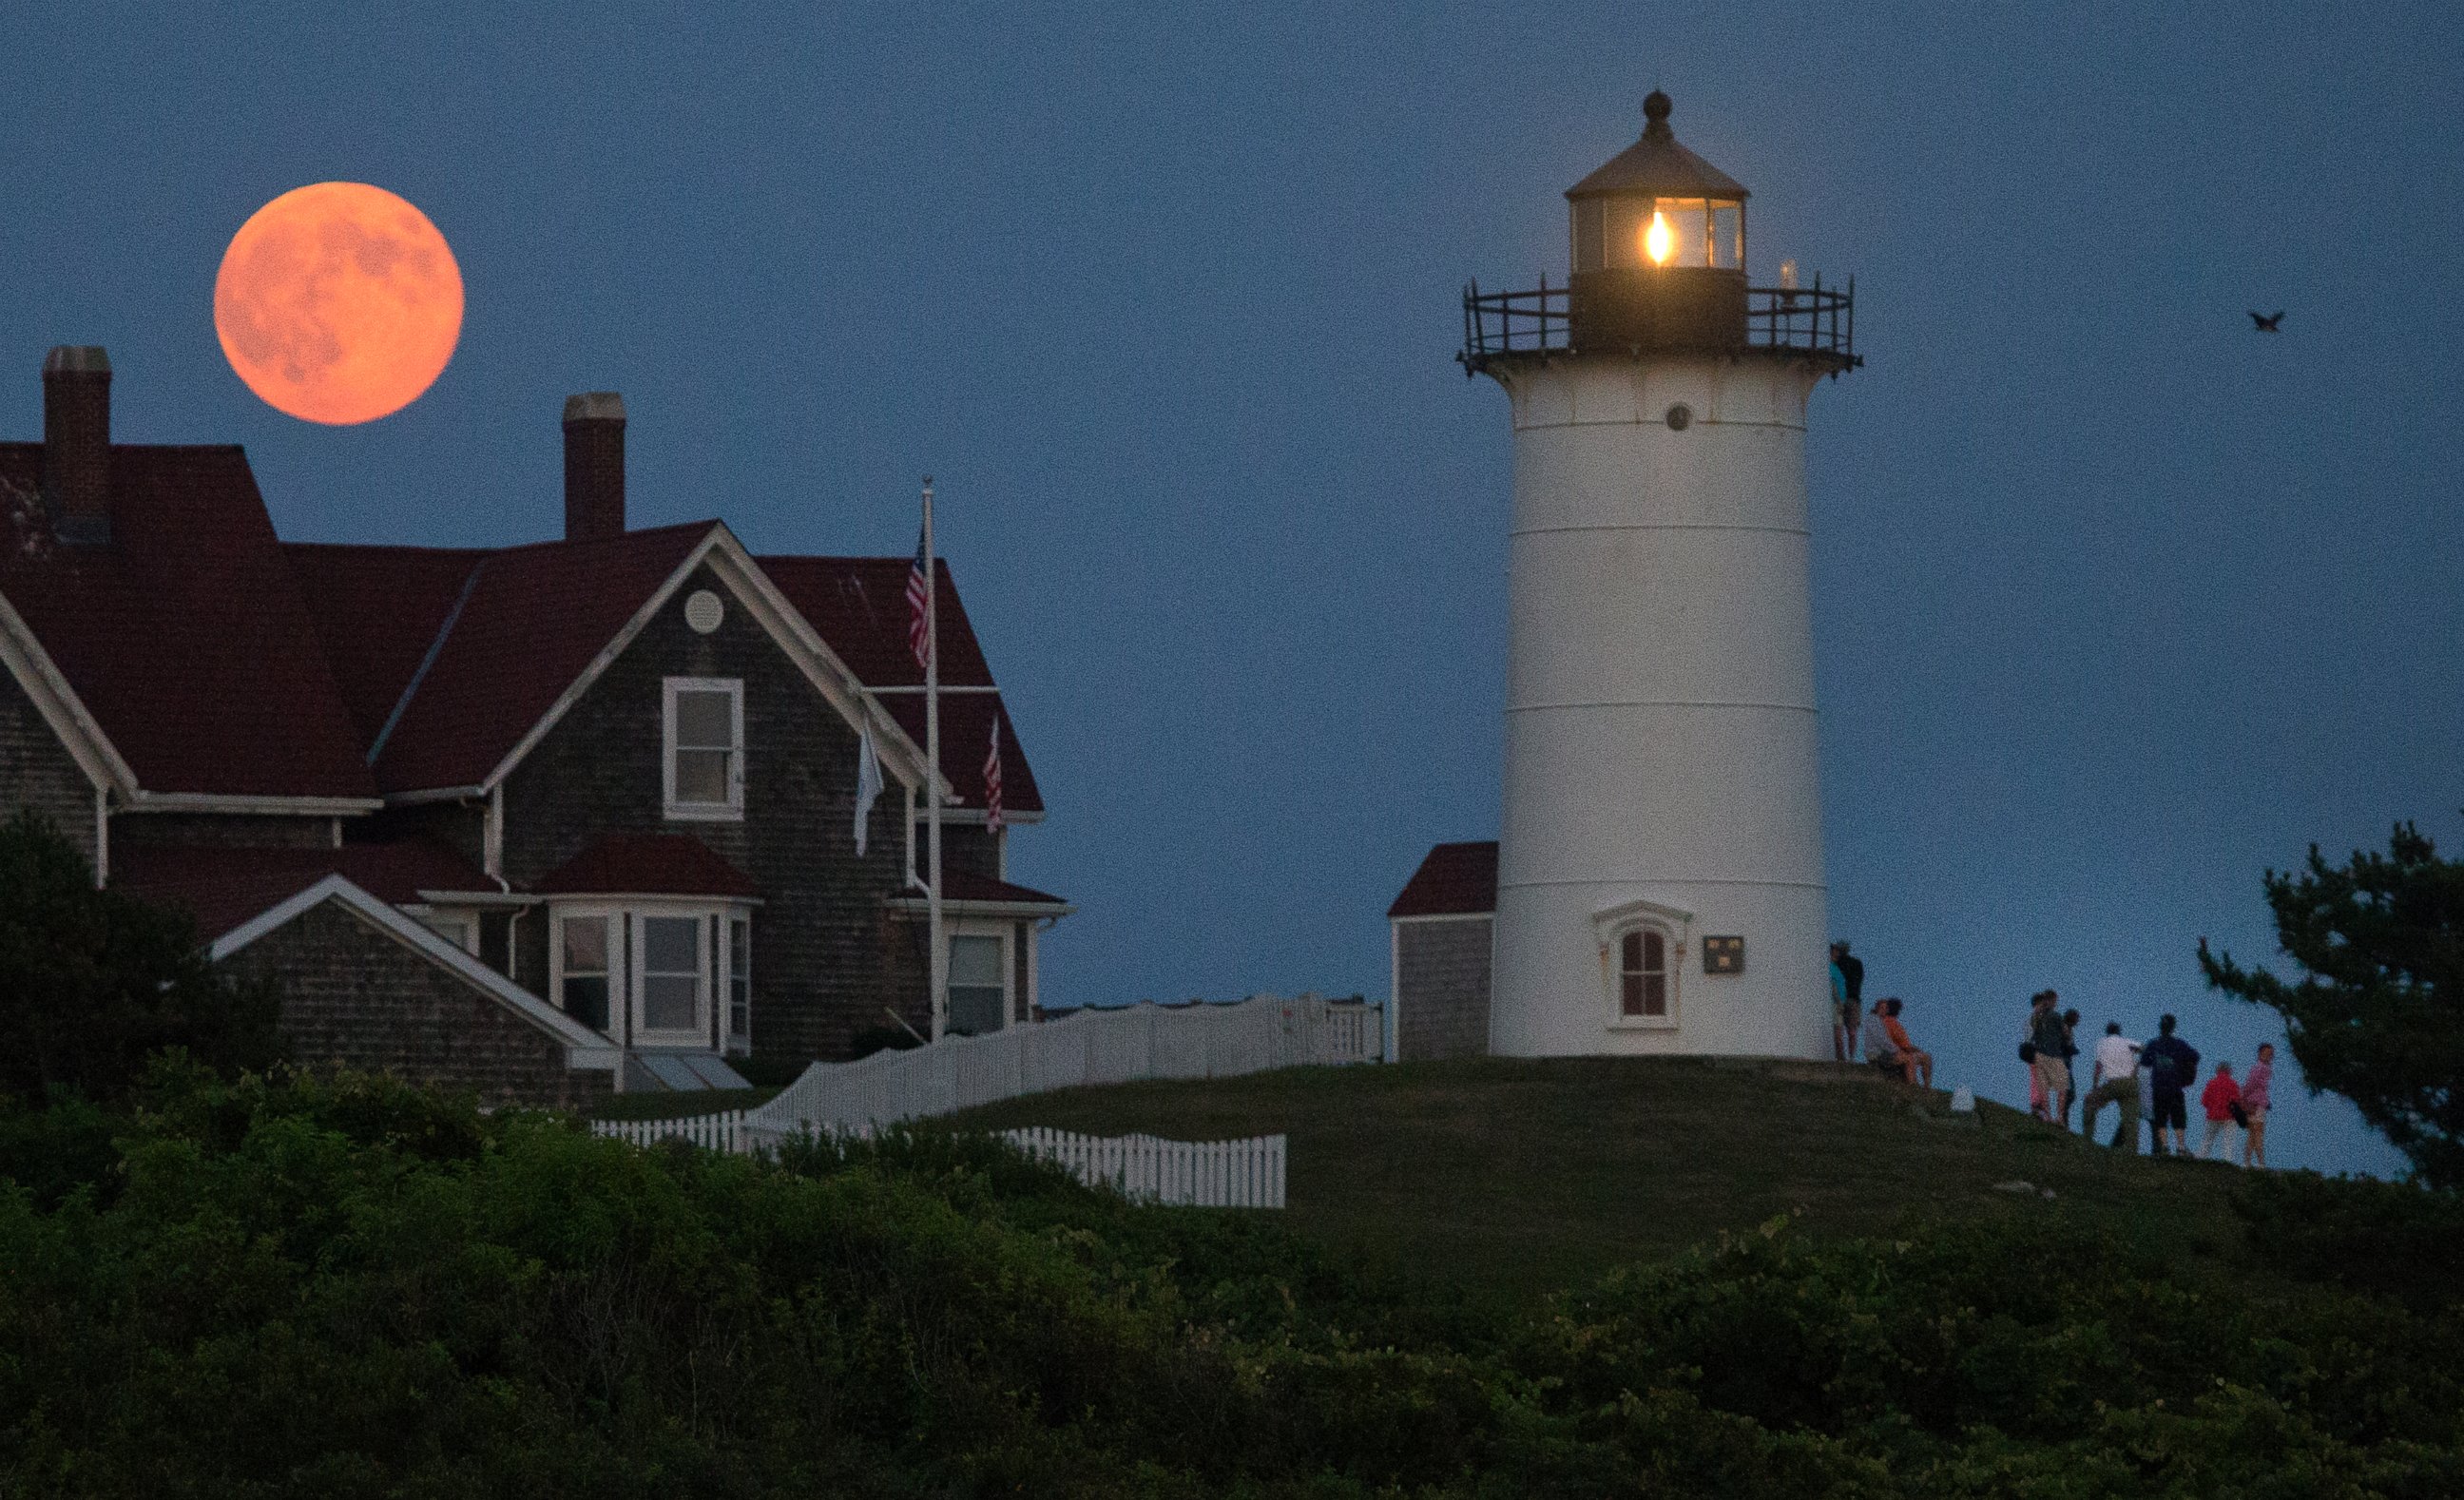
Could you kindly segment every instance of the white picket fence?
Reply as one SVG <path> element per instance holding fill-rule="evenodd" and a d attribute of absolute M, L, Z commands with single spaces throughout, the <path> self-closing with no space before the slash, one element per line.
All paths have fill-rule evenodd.
<path fill-rule="evenodd" d="M 755 1144 L 770 1145 L 803 1130 L 842 1132 L 947 1114 L 1018 1096 L 1074 1087 L 1138 1080 L 1226 1077 L 1295 1066 L 1367 1063 L 1382 1059 L 1383 1015 L 1376 1003 L 1335 1002 L 1306 993 L 1289 1001 L 1265 995 L 1235 1004 L 1166 1007 L 1147 1004 L 1109 1010 L 1086 1009 L 1056 1021 L 1011 1026 L 982 1037 L 952 1037 L 935 1046 L 882 1052 L 847 1064 L 814 1064 L 778 1097 L 747 1114 L 745 1127 Z"/>
<path fill-rule="evenodd" d="M 1196 1142 L 1175 1141 L 1145 1135 L 1103 1138 L 1040 1127 L 1004 1132 L 1001 1137 L 1027 1154 L 1064 1167 L 1088 1185 L 1109 1187 L 1134 1201 L 1172 1205 L 1284 1209 L 1287 1138 L 1283 1134 L 1231 1140 Z"/>
<path fill-rule="evenodd" d="M 753 1146 L 746 1129 L 746 1111 L 737 1110 L 718 1114 L 678 1118 L 641 1120 L 595 1120 L 590 1127 L 594 1135 L 621 1139 L 644 1146 L 670 1139 L 682 1139 L 693 1145 L 727 1154 L 748 1154 Z"/>

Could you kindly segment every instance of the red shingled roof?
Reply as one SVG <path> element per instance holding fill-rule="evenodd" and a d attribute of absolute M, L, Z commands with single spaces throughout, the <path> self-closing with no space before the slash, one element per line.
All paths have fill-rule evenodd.
<path fill-rule="evenodd" d="M 377 780 L 387 792 L 476 785 L 500 762 L 716 524 L 703 521 L 591 540 L 541 543 L 493 552 L 476 561 L 477 579 L 430 667 L 374 761 Z"/>
<path fill-rule="evenodd" d="M 0 586 L 146 791 L 365 799 L 377 794 L 352 721 L 240 448 L 114 446 L 111 451 L 112 541 L 77 548 L 54 542 L 38 510 L 0 519 Z M 43 452 L 40 443 L 0 443 L 0 502 L 38 495 Z"/>
<path fill-rule="evenodd" d="M 759 564 L 861 681 L 872 689 L 921 687 L 924 677 L 909 645 L 905 588 L 913 559 L 773 556 L 756 559 Z M 942 761 L 945 774 L 966 807 L 981 809 L 984 798 L 983 764 L 996 714 L 1003 722 L 1002 768 L 1005 813 L 1043 812 L 1040 791 L 1000 694 L 967 692 L 945 695 L 941 700 Z M 994 686 L 994 677 L 966 614 L 946 558 L 935 560 L 935 608 L 943 687 L 986 688 Z M 881 702 L 919 747 L 927 741 L 922 694 L 894 692 L 882 695 Z"/>
<path fill-rule="evenodd" d="M 1389 917 L 1457 915 L 1487 915 L 1495 912 L 1498 872 L 1498 844 L 1494 841 L 1438 844 L 1429 852 L 1388 911 Z"/>
<path fill-rule="evenodd" d="M 594 540 L 491 550 L 280 543 L 239 448 L 113 448 L 113 542 L 78 549 L 55 543 L 38 509 L 41 444 L 0 444 L 0 585 L 147 791 L 358 798 L 480 783 L 717 523 L 702 521 Z M 902 689 L 922 681 L 906 642 L 908 558 L 764 557 L 757 563 L 868 687 Z M 970 692 L 943 698 L 944 769 L 966 807 L 983 805 L 982 763 L 994 717 L 1003 722 L 1004 809 L 1016 815 L 1042 812 L 1041 793 L 998 693 Z M 936 569 L 944 684 L 987 689 L 995 684 L 946 562 Z M 890 691 L 882 700 L 919 745 L 925 740 L 921 695 Z"/>
<path fill-rule="evenodd" d="M 340 873 L 383 900 L 399 905 L 420 901 L 422 891 L 496 893 L 498 885 L 449 847 L 429 839 L 319 849 L 196 847 L 188 848 L 114 848 L 112 885 L 147 899 L 187 909 L 197 918 L 199 937 L 210 941 L 330 875 Z"/>
<path fill-rule="evenodd" d="M 599 838 L 572 859 L 531 884 L 533 889 L 544 894 L 655 894 L 759 897 L 760 891 L 749 877 L 690 834 L 609 833 Z"/>
<path fill-rule="evenodd" d="M 313 617 L 342 696 L 354 719 L 363 750 L 376 739 L 481 559 L 491 554 L 477 550 L 294 543 L 282 547 Z"/>
<path fill-rule="evenodd" d="M 1058 906 L 1067 905 L 1065 898 L 994 878 L 957 870 L 945 870 L 942 882 L 944 898 L 951 900 L 1041 904 Z"/>
<path fill-rule="evenodd" d="M 764 556 L 756 559 L 762 569 L 867 687 L 920 686 L 925 679 L 909 645 L 906 581 L 913 566 L 912 558 Z M 947 559 L 935 559 L 935 613 L 940 655 L 940 680 L 943 686 L 991 686 L 995 682 L 961 604 Z"/>

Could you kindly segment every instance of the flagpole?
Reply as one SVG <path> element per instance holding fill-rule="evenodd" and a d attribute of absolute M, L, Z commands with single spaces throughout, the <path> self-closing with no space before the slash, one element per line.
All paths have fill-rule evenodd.
<path fill-rule="evenodd" d="M 926 684 L 929 895 L 929 964 L 931 1041 L 937 1043 L 944 1038 L 947 1021 L 946 960 L 943 928 L 941 759 L 939 751 L 937 645 L 937 569 L 934 535 L 934 492 L 932 476 L 926 475 L 922 492 L 922 528 L 926 594 Z"/>

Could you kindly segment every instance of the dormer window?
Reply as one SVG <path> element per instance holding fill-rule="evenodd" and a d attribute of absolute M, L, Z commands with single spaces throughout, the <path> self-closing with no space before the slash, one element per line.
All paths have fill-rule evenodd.
<path fill-rule="evenodd" d="M 743 731 L 741 679 L 670 677 L 664 681 L 664 814 L 671 819 L 740 821 L 743 803 Z"/>

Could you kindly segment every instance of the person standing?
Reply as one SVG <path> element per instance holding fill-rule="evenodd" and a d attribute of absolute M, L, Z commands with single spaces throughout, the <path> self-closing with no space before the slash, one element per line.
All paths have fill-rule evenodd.
<path fill-rule="evenodd" d="M 2095 1120 L 2106 1103 L 2117 1104 L 2120 1121 L 2110 1145 L 2136 1153 L 2141 1109 L 2138 1070 L 2141 1046 L 2123 1036 L 2119 1022 L 2111 1022 L 2095 1049 L 2091 1087 L 2082 1109 L 2082 1134 L 2093 1140 Z"/>
<path fill-rule="evenodd" d="M 2171 1151 L 2187 1156 L 2187 1088 L 2197 1079 L 2200 1053 L 2175 1035 L 2177 1018 L 2169 1013 L 2160 1017 L 2159 1036 L 2142 1049 L 2142 1060 L 2148 1070 L 2148 1097 L 2151 1125 L 2151 1154 L 2164 1155 L 2167 1151 L 2166 1131 L 2172 1130 Z"/>
<path fill-rule="evenodd" d="M 2044 1098 L 2043 1116 L 2053 1123 L 2061 1121 L 2060 1104 L 2069 1087 L 2069 1073 L 2064 1052 L 2070 1042 L 2060 1015 L 2056 1009 L 2057 992 L 2049 988 L 2034 996 L 2029 1037 L 2034 1049 L 2032 1067 L 2035 1075 L 2031 1100 L 2040 1088 Z"/>
<path fill-rule="evenodd" d="M 2272 1043 L 2262 1043 L 2257 1050 L 2256 1059 L 2246 1071 L 2240 1085 L 2241 1101 L 2246 1117 L 2242 1165 L 2263 1170 L 2267 1167 L 2264 1145 L 2266 1122 L 2271 1105 L 2272 1073 L 2275 1049 Z"/>
<path fill-rule="evenodd" d="M 2230 1061 L 2219 1061 L 2215 1064 L 2215 1072 L 2202 1092 L 2203 1110 L 2207 1119 L 2207 1130 L 2199 1155 L 2200 1159 L 2209 1159 L 2213 1156 L 2215 1144 L 2223 1132 L 2244 1114 L 2240 1090 L 2233 1076 Z"/>
<path fill-rule="evenodd" d="M 1861 994 L 1864 966 L 1851 952 L 1851 943 L 1841 938 L 1831 943 L 1831 969 L 1835 1013 L 1835 1059 L 1843 1062 L 1855 1061 L 1859 1055 L 1859 1030 L 1862 1014 Z"/>
<path fill-rule="evenodd" d="M 2081 1018 L 2079 1010 L 2073 1008 L 2062 1012 L 2064 1041 L 2061 1054 L 2063 1065 L 2064 1086 L 2057 1111 L 2059 1124 L 2067 1131 L 2070 1111 L 2076 1096 L 2075 1060 L 2080 1050 L 2076 1039 L 2077 1027 Z"/>

